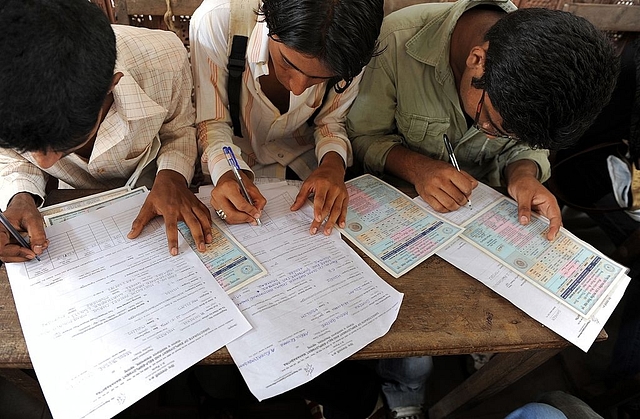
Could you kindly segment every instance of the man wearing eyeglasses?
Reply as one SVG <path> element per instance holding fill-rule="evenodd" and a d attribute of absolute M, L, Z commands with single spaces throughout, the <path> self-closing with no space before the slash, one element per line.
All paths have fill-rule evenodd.
<path fill-rule="evenodd" d="M 479 180 L 493 187 L 503 186 L 518 203 L 518 216 L 522 224 L 527 224 L 534 210 L 551 220 L 546 238 L 553 240 L 562 225 L 560 209 L 554 195 L 541 184 L 551 175 L 547 151 L 568 146 L 577 141 L 608 101 L 615 84 L 618 63 L 609 41 L 588 22 L 568 13 L 543 9 L 517 9 L 510 1 L 481 1 L 459 0 L 454 3 L 432 3 L 410 6 L 388 15 L 383 22 L 379 40 L 383 53 L 373 58 L 365 70 L 358 95 L 348 115 L 347 128 L 353 147 L 355 160 L 368 172 L 378 174 L 388 173 L 412 183 L 422 198 L 436 210 L 442 212 L 454 211 L 467 204 Z M 425 387 L 432 365 L 431 357 L 380 360 L 376 369 L 383 380 L 382 389 L 392 418 L 424 418 Z M 448 163 L 448 155 L 443 138 L 444 133 L 450 139 L 460 170 Z"/>
<path fill-rule="evenodd" d="M 422 198 L 436 210 L 442 212 L 454 211 L 467 203 L 478 180 L 495 187 L 506 186 L 509 193 L 518 203 L 520 223 L 527 224 L 533 209 L 550 219 L 550 227 L 546 237 L 553 240 L 561 225 L 561 214 L 555 198 L 542 184 L 550 175 L 548 151 L 572 145 L 588 127 L 609 99 L 617 72 L 617 60 L 608 40 L 586 20 L 564 12 L 542 9 L 517 9 L 510 1 L 478 1 L 460 0 L 454 3 L 419 4 L 399 10 L 385 19 L 379 40 L 384 52 L 369 63 L 360 86 L 360 92 L 349 113 L 347 125 L 356 161 L 362 164 L 365 171 L 376 174 L 389 173 L 412 183 Z M 461 171 L 449 164 L 442 134 L 451 140 Z"/>

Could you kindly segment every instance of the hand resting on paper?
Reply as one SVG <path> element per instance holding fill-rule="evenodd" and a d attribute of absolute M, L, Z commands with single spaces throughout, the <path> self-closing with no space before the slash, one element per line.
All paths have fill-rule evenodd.
<path fill-rule="evenodd" d="M 128 234 L 128 238 L 132 239 L 138 237 L 150 220 L 159 215 L 164 218 L 169 249 L 173 256 L 178 255 L 178 230 L 177 225 L 178 221 L 184 221 L 190 230 L 199 251 L 204 252 L 207 243 L 211 243 L 212 239 L 211 226 L 211 215 L 208 209 L 188 188 L 185 178 L 179 173 L 172 170 L 160 170 L 157 174 L 150 192 L 138 215 L 132 224 L 131 230 Z"/>
<path fill-rule="evenodd" d="M 518 204 L 518 216 L 520 224 L 527 225 L 530 221 L 532 210 L 537 212 L 546 217 L 549 221 L 549 227 L 546 238 L 553 241 L 562 225 L 561 211 L 554 195 L 537 180 L 537 168 L 536 163 L 530 160 L 519 160 L 507 166 L 505 172 L 508 181 L 507 186 L 508 193 Z"/>
<path fill-rule="evenodd" d="M 323 231 L 324 235 L 329 235 L 336 224 L 342 228 L 345 228 L 349 196 L 344 182 L 345 172 L 344 161 L 338 153 L 330 152 L 324 156 L 320 165 L 303 183 L 294 203 L 291 207 L 291 211 L 297 211 L 302 207 L 311 194 L 313 194 L 314 218 L 310 227 L 310 234 L 316 234 L 325 219 L 326 220 Z"/>
<path fill-rule="evenodd" d="M 31 194 L 24 192 L 13 196 L 4 214 L 7 219 L 17 231 L 27 232 L 29 238 L 30 248 L 23 247 L 15 241 L 11 235 L 1 223 L 0 225 L 0 260 L 7 263 L 12 262 L 23 262 L 34 259 L 36 255 L 40 255 L 47 248 L 49 243 L 46 236 L 42 217 Z"/>

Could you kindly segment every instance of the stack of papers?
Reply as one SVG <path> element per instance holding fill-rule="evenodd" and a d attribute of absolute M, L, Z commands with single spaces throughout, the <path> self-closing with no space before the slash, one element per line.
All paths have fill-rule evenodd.
<path fill-rule="evenodd" d="M 380 179 L 370 175 L 365 175 L 347 182 L 350 198 L 346 227 L 342 231 L 344 235 L 396 278 L 435 253 L 452 264 L 480 281 L 510 301 L 529 315 L 585 351 L 589 349 L 622 297 L 630 279 L 627 275 L 628 269 L 616 262 L 563 228 L 552 242 L 545 239 L 549 221 L 534 214 L 529 224 L 523 227 L 518 221 L 518 210 L 516 202 L 481 183 L 473 193 L 473 210 L 466 205 L 451 213 L 437 213 L 419 197 L 413 200 Z"/>
<path fill-rule="evenodd" d="M 230 226 L 213 217 L 214 240 L 205 253 L 193 252 L 193 239 L 185 225 L 180 226 L 179 256 L 169 256 L 163 219 L 155 218 L 137 239 L 129 240 L 127 234 L 148 192 L 134 190 L 89 197 L 85 207 L 78 201 L 50 209 L 46 231 L 50 244 L 39 261 L 7 264 L 7 271 L 31 360 L 54 418 L 110 418 L 181 372 L 225 345 L 255 396 L 262 400 L 306 383 L 386 333 L 396 319 L 403 296 L 379 277 L 335 232 L 329 236 L 308 234 L 314 210 L 309 205 L 295 213 L 289 210 L 299 188 L 280 181 L 260 186 L 268 202 L 262 214 L 263 227 L 247 225 Z M 210 189 L 204 189 L 198 196 L 208 206 Z"/>

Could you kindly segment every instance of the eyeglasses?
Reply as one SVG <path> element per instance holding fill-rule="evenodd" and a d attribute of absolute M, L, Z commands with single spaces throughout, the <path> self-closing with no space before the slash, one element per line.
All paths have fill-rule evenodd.
<path fill-rule="evenodd" d="M 484 128 L 482 124 L 478 123 L 484 102 L 486 90 L 484 88 L 482 91 L 481 97 L 477 105 L 476 114 L 474 120 L 473 127 L 490 137 L 495 137 L 506 138 L 510 140 L 519 141 L 518 137 L 508 135 L 501 132 L 494 128 L 493 130 Z"/>

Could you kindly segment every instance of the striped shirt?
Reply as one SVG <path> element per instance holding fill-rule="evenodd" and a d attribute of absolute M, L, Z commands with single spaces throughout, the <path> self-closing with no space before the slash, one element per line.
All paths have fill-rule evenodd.
<path fill-rule="evenodd" d="M 199 149 L 204 170 L 208 169 L 214 183 L 230 168 L 222 151 L 222 146 L 233 146 L 235 154 L 243 157 L 239 163 L 243 169 L 274 164 L 291 167 L 303 180 L 309 176 L 326 153 L 333 151 L 341 156 L 346 165 L 352 165 L 351 145 L 346 134 L 345 124 L 346 114 L 358 91 L 359 75 L 344 93 L 337 95 L 332 88 L 325 100 L 326 82 L 308 88 L 300 95 L 289 94 L 289 110 L 282 115 L 260 89 L 259 77 L 269 74 L 268 29 L 265 22 L 256 22 L 248 41 L 245 68 L 240 99 L 240 119 L 243 138 L 234 137 L 228 106 L 227 85 L 228 44 L 230 12 L 230 0 L 204 0 L 192 16 L 190 24 L 190 39 L 192 67 L 194 75 Z M 306 122 L 318 107 L 322 107 L 311 128 Z"/>

